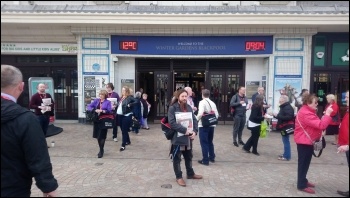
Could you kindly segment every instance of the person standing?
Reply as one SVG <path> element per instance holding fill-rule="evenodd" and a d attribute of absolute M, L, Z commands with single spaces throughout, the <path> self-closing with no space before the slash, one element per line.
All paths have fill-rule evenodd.
<path fill-rule="evenodd" d="M 290 103 L 289 102 L 289 97 L 285 95 L 281 95 L 279 101 L 280 107 L 280 111 L 277 113 L 279 114 L 275 113 L 273 115 L 277 120 L 278 118 L 277 126 L 277 130 L 286 130 L 288 126 L 294 128 L 294 110 Z M 283 145 L 284 145 L 284 153 L 278 156 L 278 160 L 287 161 L 291 160 L 291 150 L 290 145 L 289 134 L 282 135 L 282 133 L 281 133 Z"/>
<path fill-rule="evenodd" d="M 251 113 L 248 122 L 248 129 L 251 130 L 251 136 L 246 143 L 242 148 L 245 152 L 250 153 L 250 150 L 252 146 L 252 153 L 258 156 L 261 155 L 257 152 L 257 148 L 260 135 L 260 128 L 261 122 L 266 118 L 264 117 L 268 115 L 264 115 L 263 104 L 264 96 L 262 95 L 258 95 L 255 101 L 252 106 Z"/>
<path fill-rule="evenodd" d="M 142 126 L 140 126 L 144 129 L 148 130 L 151 128 L 149 128 L 147 120 L 149 112 L 150 112 L 151 104 L 147 101 L 148 95 L 145 93 L 142 94 L 142 99 L 140 100 L 142 105 L 142 116 L 141 120 Z"/>
<path fill-rule="evenodd" d="M 111 102 L 107 100 L 108 94 L 109 93 L 105 90 L 101 90 L 99 93 L 99 98 L 97 98 L 91 103 L 87 106 L 87 109 L 91 111 L 91 110 L 95 110 L 95 112 L 99 114 L 99 119 L 101 119 L 107 117 L 112 118 L 114 119 Z M 98 121 L 93 123 L 93 138 L 96 138 L 98 142 L 99 148 L 100 150 L 98 154 L 98 158 L 102 158 L 104 154 L 104 146 L 107 134 L 107 129 L 100 129 L 99 127 L 99 123 Z"/>
<path fill-rule="evenodd" d="M 313 146 L 313 142 L 320 140 L 322 135 L 322 131 L 326 129 L 331 122 L 330 114 L 332 113 L 333 109 L 330 107 L 326 110 L 324 116 L 320 119 L 316 114 L 318 102 L 318 97 L 313 94 L 306 94 L 303 98 L 303 105 L 297 114 L 295 124 L 294 139 L 297 145 L 298 161 L 297 188 L 301 191 L 312 194 L 315 194 L 314 188 L 316 184 L 310 183 L 306 177 L 309 169 L 312 157 L 314 150 Z"/>
<path fill-rule="evenodd" d="M 202 99 L 199 103 L 198 113 L 196 117 L 197 121 L 198 121 L 199 133 L 200 144 L 202 149 L 202 159 L 197 162 L 204 165 L 209 165 L 209 161 L 213 163 L 215 162 L 215 156 L 213 140 L 214 136 L 214 130 L 216 126 L 216 125 L 205 127 L 202 124 L 201 118 L 204 113 L 208 113 L 212 111 L 215 113 L 216 118 L 218 118 L 219 114 L 216 106 L 214 102 L 209 99 L 210 95 L 210 91 L 206 89 L 202 90 L 202 95 L 203 101 Z"/>
<path fill-rule="evenodd" d="M 264 109 L 264 113 L 266 113 L 268 108 L 272 106 L 268 104 L 267 103 L 265 96 L 265 92 L 264 87 L 258 87 L 258 89 L 257 93 L 253 94 L 252 97 L 252 103 L 254 103 L 256 98 L 258 95 L 262 95 L 264 96 L 263 105 Z"/>
<path fill-rule="evenodd" d="M 37 186 L 43 193 L 43 197 L 57 197 L 57 192 L 58 184 L 52 172 L 52 167 L 43 130 L 36 116 L 29 110 L 17 104 L 17 100 L 23 91 L 24 87 L 23 76 L 20 70 L 14 66 L 6 65 L 1 65 L 1 197 L 31 197 L 32 178 L 34 177 Z"/>
<path fill-rule="evenodd" d="M 137 120 L 141 124 L 142 115 L 141 110 L 141 100 L 140 102 L 141 96 L 141 92 L 136 92 L 135 95 L 134 99 L 135 101 L 135 105 L 133 107 L 133 118 Z M 137 136 L 139 133 L 139 127 L 132 127 L 132 129 L 135 133 Z"/>
<path fill-rule="evenodd" d="M 234 121 L 233 130 L 233 142 L 234 146 L 239 147 L 239 146 L 238 143 L 244 145 L 245 144 L 242 140 L 242 134 L 246 121 L 246 107 L 248 103 L 248 101 L 245 95 L 245 87 L 241 86 L 240 86 L 237 94 L 236 94 L 231 98 L 230 103 L 230 107 L 232 107 L 235 109 L 233 117 Z M 237 136 L 238 138 L 238 142 L 237 144 Z"/>
<path fill-rule="evenodd" d="M 124 151 L 126 146 L 126 145 L 130 145 L 131 143 L 129 135 L 129 130 L 132 124 L 133 107 L 136 103 L 134 98 L 131 94 L 132 90 L 127 86 L 122 87 L 122 97 L 119 103 L 117 110 L 119 125 L 122 131 L 122 144 L 120 150 L 120 151 Z"/>
<path fill-rule="evenodd" d="M 349 91 L 347 91 L 346 94 L 345 98 L 347 107 L 346 113 L 343 118 L 340 127 L 339 132 L 338 143 L 339 147 L 338 148 L 338 152 L 345 152 L 348 164 L 348 168 L 349 166 Z M 350 190 L 346 191 L 337 190 L 337 193 L 343 196 L 348 197 L 349 197 L 349 191 Z"/>
<path fill-rule="evenodd" d="M 186 185 L 185 181 L 183 180 L 180 162 L 181 162 L 181 154 L 183 155 L 185 162 L 186 169 L 187 175 L 187 179 L 200 179 L 204 178 L 200 175 L 196 175 L 192 167 L 192 162 L 193 154 L 192 150 L 193 146 L 193 141 L 198 132 L 198 123 L 192 109 L 190 105 L 187 104 L 187 100 L 188 94 L 186 90 L 182 89 L 177 91 L 176 99 L 171 104 L 169 108 L 168 115 L 168 121 L 172 129 L 176 131 L 174 136 L 171 141 L 172 145 L 173 167 L 176 178 L 177 183 L 181 186 L 185 187 Z M 176 115 L 175 117 L 176 112 L 192 112 L 193 127 L 193 131 L 187 130 L 189 129 L 176 122 Z M 183 134 L 178 137 L 178 133 Z"/>
<path fill-rule="evenodd" d="M 41 126 L 44 134 L 45 136 L 46 137 L 49 124 L 50 120 L 50 116 L 54 116 L 54 102 L 51 95 L 50 94 L 45 92 L 46 90 L 46 85 L 43 83 L 39 83 L 37 86 L 37 93 L 36 93 L 31 97 L 30 101 L 29 108 L 35 110 L 35 114 L 39 120 Z M 45 105 L 43 101 L 43 99 L 51 99 L 51 104 L 49 105 Z"/>
<path fill-rule="evenodd" d="M 337 145 L 338 139 L 339 128 L 340 122 L 340 116 L 339 107 L 335 100 L 335 96 L 332 94 L 330 94 L 326 96 L 326 98 L 328 103 L 325 108 L 326 109 L 330 106 L 332 106 L 333 111 L 331 114 L 332 121 L 328 127 L 326 129 L 326 135 L 334 135 L 334 143 L 333 141 L 332 145 Z M 325 113 L 324 111 L 323 113 Z"/>
<path fill-rule="evenodd" d="M 298 109 L 299 111 L 300 109 L 303 105 L 303 103 L 302 99 L 305 95 L 309 94 L 309 93 L 308 89 L 302 89 L 302 90 L 299 96 L 296 98 L 295 105 Z"/>
<path fill-rule="evenodd" d="M 116 111 L 117 105 L 116 105 L 113 103 L 112 107 L 114 116 L 115 124 L 113 128 L 113 141 L 118 142 L 117 136 L 118 130 L 118 125 L 119 127 L 118 121 L 118 117 L 116 113 Z M 118 92 L 114 92 L 114 87 L 113 83 L 107 83 L 106 88 L 107 93 L 108 91 L 108 98 L 116 98 L 119 103 L 120 99 Z"/>
<path fill-rule="evenodd" d="M 193 92 L 191 87 L 185 87 L 184 90 L 186 90 L 188 94 L 187 100 L 187 104 L 189 104 L 193 110 L 193 112 L 196 112 L 198 110 L 196 106 L 195 105 L 195 100 L 194 102 L 192 95 L 193 97 Z"/>

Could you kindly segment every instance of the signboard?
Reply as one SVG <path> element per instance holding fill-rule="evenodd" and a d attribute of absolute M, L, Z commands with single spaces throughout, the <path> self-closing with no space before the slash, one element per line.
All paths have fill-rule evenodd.
<path fill-rule="evenodd" d="M 121 79 L 121 89 L 120 89 L 121 91 L 124 86 L 128 86 L 129 88 L 133 90 L 132 94 L 136 93 L 134 92 L 133 88 L 134 90 L 134 79 Z"/>
<path fill-rule="evenodd" d="M 300 78 L 275 78 L 274 91 L 274 105 L 273 107 L 275 111 L 279 109 L 279 99 L 281 95 L 287 95 L 289 99 L 289 101 L 293 107 L 295 106 L 295 102 L 297 97 L 298 97 L 301 92 L 302 83 L 302 79 Z"/>
<path fill-rule="evenodd" d="M 247 98 L 252 98 L 252 94 L 253 96 L 256 92 L 257 93 L 258 88 L 260 84 L 260 82 L 258 81 L 247 81 L 246 84 L 246 94 Z"/>
<path fill-rule="evenodd" d="M 111 45 L 112 54 L 131 54 L 154 55 L 249 55 L 272 54 L 273 38 L 272 36 L 123 36 L 111 35 Z"/>
<path fill-rule="evenodd" d="M 66 44 L 54 43 L 1 43 L 1 54 L 46 54 L 44 53 L 51 54 L 77 54 L 78 50 L 77 44 L 70 44 L 64 43 Z"/>

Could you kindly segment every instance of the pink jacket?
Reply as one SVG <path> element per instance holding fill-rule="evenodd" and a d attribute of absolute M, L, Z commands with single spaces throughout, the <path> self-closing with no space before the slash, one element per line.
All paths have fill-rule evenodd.
<path fill-rule="evenodd" d="M 325 130 L 332 120 L 330 116 L 328 116 L 324 115 L 320 120 L 319 118 L 316 114 L 315 110 L 306 105 L 303 105 L 301 109 L 299 110 L 296 119 L 295 117 L 295 122 L 294 139 L 297 144 L 301 144 L 312 145 L 312 141 L 309 139 L 300 125 L 301 124 L 310 137 L 313 141 L 318 140 L 319 140 L 322 134 L 322 130 Z M 299 125 L 298 118 L 300 122 L 301 123 Z"/>

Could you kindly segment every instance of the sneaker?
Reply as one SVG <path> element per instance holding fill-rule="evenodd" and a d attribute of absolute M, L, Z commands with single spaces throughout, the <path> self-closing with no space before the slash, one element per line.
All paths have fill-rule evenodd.
<path fill-rule="evenodd" d="M 118 142 L 117 138 L 113 138 L 113 141 Z"/>
<path fill-rule="evenodd" d="M 308 187 L 303 189 L 298 189 L 300 190 L 307 193 L 311 194 L 315 194 L 315 191 L 312 189 Z"/>

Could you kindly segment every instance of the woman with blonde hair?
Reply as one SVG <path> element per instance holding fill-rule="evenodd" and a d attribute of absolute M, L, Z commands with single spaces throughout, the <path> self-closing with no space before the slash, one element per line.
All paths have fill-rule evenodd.
<path fill-rule="evenodd" d="M 339 128 L 340 122 L 340 116 L 339 107 L 337 103 L 336 104 L 335 96 L 332 94 L 328 94 L 326 97 L 328 103 L 325 108 L 326 109 L 330 106 L 332 107 L 333 111 L 330 115 L 332 119 L 331 123 L 329 125 L 326 129 L 326 134 L 329 135 L 334 135 L 335 138 L 333 143 L 331 144 L 333 145 L 337 145 L 338 139 Z M 325 111 L 322 113 L 325 114 Z"/>
<path fill-rule="evenodd" d="M 122 96 L 118 106 L 117 111 L 119 123 L 119 125 L 122 131 L 122 144 L 120 150 L 120 151 L 124 151 L 126 145 L 130 145 L 131 143 L 129 135 L 129 130 L 132 124 L 133 108 L 133 106 L 137 103 L 131 93 L 131 89 L 129 87 L 125 86 L 122 89 Z"/>

